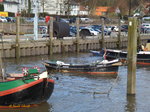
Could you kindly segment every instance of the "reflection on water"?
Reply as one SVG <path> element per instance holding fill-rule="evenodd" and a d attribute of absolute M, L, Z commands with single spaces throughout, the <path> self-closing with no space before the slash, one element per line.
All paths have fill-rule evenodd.
<path fill-rule="evenodd" d="M 122 65 L 119 69 L 118 80 L 114 78 L 110 78 L 94 76 L 90 76 L 86 74 L 59 73 L 52 74 L 54 78 L 58 76 L 59 80 L 55 80 L 55 86 L 54 91 L 51 97 L 47 102 L 35 107 L 17 110 L 11 110 L 13 111 L 8 110 L 0 111 L 1 112 L 57 112 L 149 112 L 150 108 L 150 96 L 149 98 L 150 92 L 150 67 L 138 67 L 136 76 L 137 80 L 136 89 L 136 99 L 135 96 L 128 96 L 126 95 L 127 71 L 127 67 Z M 98 57 L 94 57 L 87 53 L 83 53 L 78 55 L 74 54 L 65 54 L 67 55 L 56 54 L 50 57 L 50 56 L 43 55 L 45 56 L 29 57 L 25 57 L 16 62 L 16 60 L 14 59 L 5 59 L 6 72 L 12 73 L 13 72 L 22 72 L 22 67 L 27 67 L 38 66 L 42 69 L 44 70 L 45 68 L 43 64 L 41 63 L 45 60 L 58 60 L 63 61 L 67 63 L 90 63 L 97 60 L 102 58 Z M 94 98 L 93 96 L 94 91 L 95 92 L 100 93 L 105 93 L 109 91 L 112 86 L 112 88 L 108 98 L 107 94 L 96 94 Z"/>
<path fill-rule="evenodd" d="M 125 107 L 125 112 L 136 112 L 136 99 L 135 95 L 127 95 L 127 103 Z"/>

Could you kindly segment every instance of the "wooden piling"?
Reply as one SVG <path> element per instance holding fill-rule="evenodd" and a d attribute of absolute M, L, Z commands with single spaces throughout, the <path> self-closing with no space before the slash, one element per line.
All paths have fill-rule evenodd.
<path fill-rule="evenodd" d="M 61 40 L 60 44 L 61 42 L 61 53 L 64 54 L 65 52 L 65 48 L 63 42 L 63 40 Z"/>
<path fill-rule="evenodd" d="M 137 43 L 138 48 L 141 44 L 141 36 L 140 35 L 141 29 L 140 24 L 141 26 L 141 21 L 142 20 L 138 19 L 138 30 Z"/>
<path fill-rule="evenodd" d="M 16 18 L 16 42 L 15 47 L 16 48 L 15 51 L 16 49 L 15 54 L 16 52 L 15 56 L 17 60 L 18 59 L 20 58 L 20 46 L 19 42 L 20 30 L 20 17 L 18 15 Z"/>
<path fill-rule="evenodd" d="M 77 34 L 76 39 L 76 53 L 79 53 L 79 36 L 80 38 L 79 33 L 79 16 L 76 21 Z"/>
<path fill-rule="evenodd" d="M 49 27 L 49 55 L 53 55 L 53 17 L 50 18 Z"/>
<path fill-rule="evenodd" d="M 121 49 L 121 22 L 119 17 L 118 20 L 118 29 L 119 27 L 118 35 L 117 48 L 120 49 Z"/>
<path fill-rule="evenodd" d="M 128 70 L 127 85 L 127 95 L 134 95 L 136 92 L 135 88 L 136 90 L 136 62 L 137 54 L 136 56 L 137 52 L 137 18 L 135 17 L 131 17 L 133 18 L 129 18 L 128 33 L 128 54 L 127 58 L 128 64 Z"/>
<path fill-rule="evenodd" d="M 104 33 L 104 19 L 102 17 L 102 29 L 101 38 L 102 36 L 101 41 L 101 48 L 102 50 L 105 46 Z"/>

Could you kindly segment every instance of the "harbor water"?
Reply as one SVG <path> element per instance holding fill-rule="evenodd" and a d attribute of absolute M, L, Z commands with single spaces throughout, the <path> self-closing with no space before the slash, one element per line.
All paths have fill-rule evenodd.
<path fill-rule="evenodd" d="M 136 95 L 134 96 L 127 96 L 127 67 L 122 65 L 119 69 L 118 77 L 114 78 L 106 77 L 92 76 L 85 74 L 59 73 L 53 73 L 51 74 L 55 80 L 55 86 L 54 91 L 52 95 L 47 102 L 40 104 L 40 105 L 29 108 L 16 109 L 8 110 L 0 110 L 0 112 L 150 112 L 150 76 L 150 67 L 137 67 L 136 76 Z M 64 61 L 68 63 L 90 63 L 95 61 L 101 59 L 101 57 L 95 57 L 88 53 L 82 53 L 77 55 L 75 54 L 67 54 L 63 55 L 59 54 L 56 54 L 51 57 L 47 56 L 47 55 L 35 57 L 26 57 L 22 58 L 18 61 L 14 59 L 3 59 L 4 63 L 3 63 L 6 68 L 6 72 L 9 73 L 15 73 L 22 72 L 22 68 L 25 67 L 39 66 L 41 70 L 45 70 L 45 68 L 43 64 L 44 60 L 59 60 Z"/>

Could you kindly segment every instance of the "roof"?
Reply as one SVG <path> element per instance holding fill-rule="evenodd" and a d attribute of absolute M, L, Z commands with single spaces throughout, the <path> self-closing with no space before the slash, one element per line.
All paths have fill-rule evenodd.
<path fill-rule="evenodd" d="M 103 15 L 103 13 L 106 13 L 110 7 L 104 7 L 100 6 L 102 7 L 97 7 L 95 11 L 95 14 L 99 16 L 99 15 Z"/>
<path fill-rule="evenodd" d="M 7 4 L 19 4 L 19 2 L 11 1 L 3 1 L 3 5 L 4 3 Z"/>
<path fill-rule="evenodd" d="M 80 11 L 88 11 L 88 9 L 86 7 L 82 6 L 80 6 Z"/>
<path fill-rule="evenodd" d="M 97 6 L 96 11 L 101 12 L 107 12 L 109 8 L 110 7 L 98 7 Z"/>

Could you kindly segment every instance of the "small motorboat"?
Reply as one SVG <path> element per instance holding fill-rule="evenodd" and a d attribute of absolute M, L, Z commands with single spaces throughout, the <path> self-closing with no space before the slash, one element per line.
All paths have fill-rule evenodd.
<path fill-rule="evenodd" d="M 103 56 L 105 52 L 105 55 L 106 59 L 111 60 L 115 59 L 119 59 L 123 61 L 127 61 L 127 52 L 120 50 L 107 49 L 103 50 L 105 49 L 101 50 L 99 53 L 99 51 L 94 51 L 94 55 L 93 53 L 94 56 L 96 52 L 97 52 L 97 56 L 100 55 L 98 56 Z M 140 65 L 150 65 L 150 51 L 141 51 L 137 52 L 137 64 Z"/>
<path fill-rule="evenodd" d="M 97 75 L 96 74 L 100 75 L 101 73 L 101 76 L 109 76 L 110 73 L 112 75 L 110 76 L 115 75 L 118 73 L 118 69 L 121 64 L 121 62 L 117 59 L 110 61 L 107 60 L 97 61 L 93 63 L 87 64 L 78 64 L 66 63 L 62 61 L 45 61 L 44 64 L 48 71 L 49 72 L 65 72 L 80 73 L 95 75 L 93 74 Z"/>

